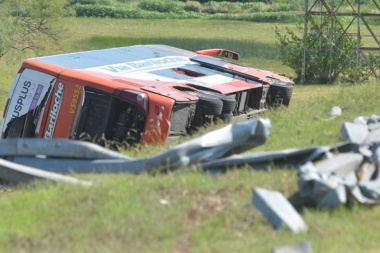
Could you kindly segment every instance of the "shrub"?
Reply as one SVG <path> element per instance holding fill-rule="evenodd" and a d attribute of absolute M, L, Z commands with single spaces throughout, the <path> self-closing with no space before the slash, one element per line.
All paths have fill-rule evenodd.
<path fill-rule="evenodd" d="M 239 13 L 244 12 L 244 5 L 246 4 L 239 2 L 233 2 L 235 3 L 229 2 L 224 1 L 222 2 L 211 2 L 204 5 L 209 7 L 214 8 L 215 12 L 213 13 Z"/>
<path fill-rule="evenodd" d="M 143 0 L 138 5 L 141 9 L 149 11 L 166 12 L 177 12 L 181 10 L 185 6 L 181 3 L 176 1 L 170 1 L 150 0 Z"/>
<path fill-rule="evenodd" d="M 287 12 L 258 12 L 256 13 L 243 13 L 239 14 L 229 13 L 219 13 L 211 15 L 209 15 L 210 20 L 211 19 L 232 20 L 242 21 L 257 22 L 280 22 L 284 23 L 295 22 L 300 20 L 304 17 L 303 16 L 302 14 L 298 14 Z"/>
<path fill-rule="evenodd" d="M 241 3 L 245 3 L 258 2 L 258 0 L 199 0 L 197 1 L 201 3 L 216 2 L 226 2 Z M 187 0 L 179 0 L 183 2 L 187 2 Z M 267 0 L 261 0 L 265 2 Z"/>
<path fill-rule="evenodd" d="M 111 5 L 115 3 L 115 1 L 113 0 L 69 0 L 69 5 L 101 5 Z"/>
<path fill-rule="evenodd" d="M 203 12 L 210 13 L 242 13 L 264 11 L 282 11 L 299 10 L 298 6 L 284 2 L 284 3 L 267 4 L 263 2 L 251 1 L 253 2 L 245 1 L 201 1 L 186 1 L 184 9 L 187 11 Z"/>
<path fill-rule="evenodd" d="M 98 4 L 88 5 L 73 5 L 72 8 L 78 17 L 99 17 L 122 18 L 132 18 L 161 19 L 165 18 L 186 19 L 202 18 L 226 20 L 248 21 L 255 22 L 295 22 L 303 18 L 302 14 L 297 14 L 289 12 L 267 12 L 245 13 L 223 13 L 209 14 L 200 12 L 180 10 L 173 12 L 168 12 L 146 11 L 130 5 L 116 4 L 110 5 L 102 5 Z"/>
<path fill-rule="evenodd" d="M 264 10 L 262 9 L 267 5 L 262 2 L 256 2 L 254 3 L 249 3 L 245 4 L 245 9 L 246 9 L 250 12 L 256 12 Z"/>
<path fill-rule="evenodd" d="M 296 82 L 302 78 L 303 71 L 304 54 L 303 49 L 306 48 L 305 61 L 305 82 L 310 83 L 329 84 L 337 80 L 338 76 L 346 81 L 355 82 L 359 82 L 368 77 L 368 73 L 372 64 L 377 64 L 376 56 L 371 61 L 358 64 L 352 59 L 356 59 L 356 48 L 357 44 L 356 40 L 353 36 L 346 34 L 339 36 L 338 35 L 343 34 L 343 28 L 339 26 L 336 20 L 332 21 L 330 17 L 325 17 L 320 23 L 316 23 L 312 31 L 310 31 L 304 39 L 303 36 L 298 34 L 303 34 L 303 28 L 299 23 L 297 27 L 299 33 L 296 33 L 288 28 L 287 34 L 282 35 L 276 29 L 276 43 L 280 50 L 282 63 L 293 69 L 297 75 Z M 333 26 L 325 25 L 332 22 L 336 22 Z"/>
<path fill-rule="evenodd" d="M 184 10 L 187 11 L 198 12 L 202 12 L 203 10 L 202 4 L 197 1 L 189 1 L 185 3 Z"/>
<path fill-rule="evenodd" d="M 78 17 L 98 17 L 105 18 L 103 17 L 118 18 L 145 18 L 144 12 L 138 9 L 128 8 L 122 8 L 119 6 L 97 5 L 75 5 L 74 8 Z"/>
<path fill-rule="evenodd" d="M 291 11 L 292 9 L 290 4 L 286 3 L 275 3 L 271 5 L 270 10 L 273 11 Z"/>
<path fill-rule="evenodd" d="M 149 19 L 165 19 L 169 18 L 178 19 L 203 18 L 205 17 L 202 13 L 188 12 L 184 11 L 165 13 L 149 11 L 142 10 L 137 8 L 125 7 L 118 5 L 109 6 L 103 5 L 74 5 L 73 7 L 78 17 L 98 17 L 121 18 L 125 18 L 142 19 L 140 18 Z"/>
<path fill-rule="evenodd" d="M 219 13 L 229 13 L 231 12 L 227 6 L 224 6 L 215 2 L 209 2 L 211 3 L 204 4 L 203 7 L 203 12 L 210 13 L 210 14 Z"/>

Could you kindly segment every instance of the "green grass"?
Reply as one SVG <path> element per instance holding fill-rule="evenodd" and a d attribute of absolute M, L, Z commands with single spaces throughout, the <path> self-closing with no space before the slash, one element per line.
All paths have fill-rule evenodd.
<path fill-rule="evenodd" d="M 377 252 L 380 245 L 378 238 L 380 212 L 378 205 L 372 208 L 354 205 L 351 209 L 342 207 L 332 212 L 304 208 L 302 215 L 309 227 L 309 233 L 294 235 L 288 230 L 275 231 L 252 205 L 252 187 L 260 187 L 280 191 L 289 198 L 297 192 L 297 172 L 293 170 L 256 171 L 244 169 L 231 171 L 225 174 L 212 176 L 184 168 L 165 175 L 74 175 L 94 182 L 94 187 L 88 188 L 39 183 L 35 185 L 14 187 L 0 192 L 0 252 L 208 252 L 270 252 L 273 247 L 297 243 L 304 240 L 310 240 L 314 252 Z M 69 18 L 67 22 L 71 36 L 66 37 L 64 51 L 68 52 L 151 42 L 164 43 L 193 48 L 215 44 L 229 46 L 242 53 L 242 62 L 255 67 L 272 70 L 278 73 L 293 73 L 290 69 L 281 65 L 268 51 L 258 54 L 250 48 L 250 44 L 271 50 L 274 46 L 274 27 L 270 24 L 260 24 L 240 22 L 185 20 L 135 20 L 79 19 Z M 343 122 L 353 120 L 356 116 L 379 114 L 378 103 L 380 96 L 377 91 L 379 82 L 375 81 L 360 85 L 343 84 L 331 86 L 314 85 L 306 86 L 297 85 L 289 108 L 268 112 L 264 116 L 270 118 L 272 126 L 271 134 L 267 143 L 249 152 L 321 145 L 334 145 L 341 142 L 339 130 Z M 3 61 L 0 66 L 0 104 L 3 105 L 18 67 L 6 65 Z M 131 156 L 141 158 L 162 152 L 176 143 L 170 143 L 162 147 L 143 147 L 125 152 Z M 340 106 L 343 110 L 343 116 L 329 120 L 329 112 L 332 106 Z M 160 204 L 160 200 L 168 201 L 167 205 Z"/>
<path fill-rule="evenodd" d="M 318 145 L 334 145 L 341 142 L 340 127 L 345 122 L 350 121 L 359 116 L 370 116 L 374 114 L 379 114 L 379 110 L 375 104 L 380 100 L 380 95 L 375 91 L 379 85 L 376 81 L 360 85 L 348 85 L 346 84 L 330 86 L 303 86 L 299 85 L 295 86 L 294 94 L 289 108 L 283 110 L 271 111 L 264 115 L 271 119 L 273 132 L 268 142 L 263 148 L 282 149 L 288 147 L 304 147 Z M 339 106 L 343 111 L 342 116 L 333 119 L 328 115 L 333 106 Z"/>
<path fill-rule="evenodd" d="M 88 41 L 90 46 L 95 48 L 104 47 L 114 47 L 127 46 L 139 44 L 163 44 L 182 48 L 193 51 L 210 48 L 227 48 L 238 52 L 245 57 L 254 57 L 270 59 L 278 59 L 279 55 L 279 50 L 275 45 L 252 41 L 244 40 L 234 40 L 228 38 L 224 40 L 216 39 L 209 39 L 205 38 L 201 39 L 197 38 L 188 38 L 166 37 L 139 38 L 95 36 Z"/>
<path fill-rule="evenodd" d="M 177 250 L 181 252 L 192 249 L 196 252 L 219 252 L 223 248 L 231 250 L 248 251 L 251 247 L 266 249 L 270 249 L 262 232 L 268 232 L 274 236 L 275 234 L 267 223 L 250 204 L 251 188 L 261 181 L 267 181 L 273 176 L 267 173 L 250 171 L 239 171 L 216 177 L 197 173 L 179 173 L 155 177 L 145 175 L 137 176 L 105 176 L 92 178 L 97 182 L 95 187 L 87 189 L 63 185 L 31 188 L 10 193 L 0 199 L 0 205 L 4 214 L 0 219 L 3 225 L 0 229 L 0 249 L 6 250 L 6 245 L 16 251 L 43 252 L 103 252 L 110 248 L 114 252 L 153 252 L 173 252 Z M 278 178 L 263 186 L 271 188 L 280 183 L 288 183 L 282 190 L 287 191 L 294 190 L 294 172 L 282 171 L 276 173 Z M 169 205 L 160 204 L 161 199 L 167 200 Z M 285 238 L 291 236 L 284 232 Z M 242 244 L 239 240 L 249 241 Z M 296 238 L 305 238 L 304 234 Z"/>

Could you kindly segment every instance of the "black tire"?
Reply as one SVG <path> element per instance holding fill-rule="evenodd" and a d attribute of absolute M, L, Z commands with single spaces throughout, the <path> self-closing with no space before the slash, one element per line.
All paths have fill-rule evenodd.
<path fill-rule="evenodd" d="M 233 118 L 233 114 L 231 113 L 222 113 L 217 117 L 221 120 L 226 123 L 231 123 Z"/>
<path fill-rule="evenodd" d="M 197 95 L 199 99 L 197 105 L 197 109 L 196 114 L 207 115 L 220 115 L 222 111 L 223 106 L 223 102 L 218 98 L 214 96 L 204 93 L 196 91 L 192 92 L 188 92 L 191 94 Z"/>
<path fill-rule="evenodd" d="M 199 93 L 202 93 L 207 94 L 211 96 L 214 96 L 220 99 L 223 103 L 222 112 L 225 113 L 230 113 L 234 111 L 236 107 L 236 103 L 237 103 L 235 99 L 224 94 L 219 93 L 210 91 L 202 90 L 198 90 Z"/>
<path fill-rule="evenodd" d="M 281 105 L 285 106 L 287 107 L 293 94 L 293 85 L 281 84 L 272 84 L 269 89 L 268 93 L 267 102 L 269 107 L 277 107 Z"/>

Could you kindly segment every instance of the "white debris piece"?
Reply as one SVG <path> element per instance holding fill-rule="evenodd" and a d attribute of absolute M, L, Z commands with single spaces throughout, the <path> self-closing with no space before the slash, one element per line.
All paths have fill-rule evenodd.
<path fill-rule="evenodd" d="M 341 129 L 341 134 L 344 141 L 347 141 L 355 143 L 363 143 L 363 142 L 367 137 L 369 133 L 367 125 L 357 124 L 347 122 L 345 123 L 344 123 Z"/>
<path fill-rule="evenodd" d="M 307 231 L 308 228 L 303 219 L 295 209 L 289 202 L 280 192 L 267 190 L 262 188 L 254 188 L 253 193 L 253 203 L 256 208 L 269 220 L 275 229 L 279 229 L 285 226 L 295 233 L 303 232 Z"/>
<path fill-rule="evenodd" d="M 368 122 L 369 117 L 361 116 L 358 117 L 353 120 L 354 125 L 355 124 L 360 124 L 367 125 L 367 120 Z"/>
<path fill-rule="evenodd" d="M 352 145 L 344 150 L 328 159 L 320 161 L 316 163 L 309 162 L 299 166 L 299 172 L 298 182 L 300 194 L 305 200 L 312 201 L 317 207 L 324 208 L 333 208 L 340 204 L 346 203 L 348 196 L 353 196 L 360 204 L 376 204 L 380 203 L 380 179 L 379 175 L 380 167 L 380 117 L 375 114 L 370 117 L 357 117 L 353 123 L 344 123 L 341 129 L 342 136 L 345 141 L 349 141 Z"/>
<path fill-rule="evenodd" d="M 337 117 L 342 115 L 342 109 L 340 107 L 336 106 L 332 107 L 332 108 L 330 112 L 330 116 L 333 117 Z"/>
<path fill-rule="evenodd" d="M 344 177 L 345 176 L 349 174 L 358 170 L 363 160 L 363 156 L 361 154 L 351 153 L 341 153 L 343 154 L 338 154 L 328 159 L 324 160 L 320 162 L 316 165 L 316 170 L 320 173 L 326 173 L 324 174 L 332 173 L 337 174 Z"/>
<path fill-rule="evenodd" d="M 347 202 L 347 198 L 346 187 L 353 187 L 358 181 L 355 173 L 359 168 L 363 160 L 363 155 L 352 153 L 347 153 L 345 154 L 338 154 L 329 159 L 321 161 L 315 166 L 311 163 L 301 167 L 298 182 L 301 196 L 313 201 L 317 207 L 330 209 Z"/>

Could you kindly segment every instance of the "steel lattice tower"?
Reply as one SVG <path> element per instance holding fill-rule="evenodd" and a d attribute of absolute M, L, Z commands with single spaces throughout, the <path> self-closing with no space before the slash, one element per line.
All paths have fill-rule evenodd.
<path fill-rule="evenodd" d="M 368 58 L 369 54 L 380 55 L 380 31 L 375 32 L 370 25 L 371 21 L 379 22 L 380 18 L 380 0 L 314 0 L 313 2 L 309 0 L 305 0 L 304 39 L 310 32 L 319 34 L 319 40 L 332 40 L 346 36 L 351 36 L 357 40 L 355 54 L 346 54 L 349 59 L 349 61 L 353 61 L 358 65 L 368 63 Z M 305 48 L 303 50 L 303 61 L 301 82 L 304 83 L 305 79 L 307 61 L 312 51 L 321 50 L 320 48 Z M 374 66 L 369 71 L 368 76 L 372 75 L 380 79 L 380 66 Z M 337 50 L 344 54 L 346 53 L 331 42 L 330 53 Z M 330 75 L 330 80 L 334 80 L 340 72 L 340 71 L 334 73 Z M 337 35 L 333 26 L 340 26 L 341 33 Z M 325 20 L 329 21 L 321 26 L 321 22 Z M 366 1 L 365 9 L 362 11 L 364 1 Z M 324 17 L 329 17 L 328 19 L 324 19 Z M 326 28 L 328 29 L 320 29 L 322 27 Z"/>

